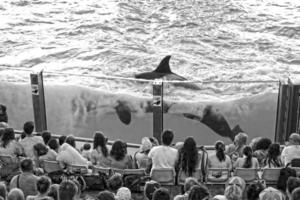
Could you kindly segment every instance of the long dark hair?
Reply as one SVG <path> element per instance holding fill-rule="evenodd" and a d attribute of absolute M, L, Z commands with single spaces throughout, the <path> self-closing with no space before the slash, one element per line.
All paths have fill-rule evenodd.
<path fill-rule="evenodd" d="M 13 128 L 5 128 L 4 131 L 2 138 L 2 145 L 5 149 L 10 142 L 11 141 L 15 139 L 15 135 L 14 130 Z"/>
<path fill-rule="evenodd" d="M 110 156 L 114 158 L 116 161 L 120 161 L 121 160 L 125 157 L 127 153 L 127 149 L 125 148 L 125 144 L 124 142 L 120 140 L 116 140 L 113 144 L 110 152 Z"/>
<path fill-rule="evenodd" d="M 243 153 L 246 157 L 245 164 L 244 162 L 243 168 L 251 168 L 252 166 L 252 160 L 253 152 L 251 147 L 249 146 L 245 146 L 243 150 Z"/>
<path fill-rule="evenodd" d="M 196 143 L 193 137 L 189 137 L 185 139 L 183 146 L 179 151 L 179 161 L 181 164 L 181 168 L 183 171 L 184 172 L 190 176 L 192 176 L 195 171 L 196 168 L 198 163 L 198 152 L 197 148 Z"/>
<path fill-rule="evenodd" d="M 224 150 L 225 152 L 225 145 L 223 141 L 217 141 L 215 145 L 216 153 L 216 155 L 218 159 L 220 162 L 224 162 L 226 158 L 225 155 Z"/>
<path fill-rule="evenodd" d="M 108 150 L 106 144 L 106 139 L 102 133 L 97 131 L 97 132 L 94 133 L 93 148 L 96 149 L 100 146 L 101 148 L 102 153 L 104 156 L 105 157 L 109 156 L 108 155 Z"/>
<path fill-rule="evenodd" d="M 265 162 L 266 166 L 267 164 L 269 168 L 271 164 L 272 163 L 273 163 L 275 167 L 281 167 L 282 165 L 281 161 L 277 158 L 280 156 L 280 145 L 278 143 L 274 143 L 270 145 L 269 148 Z"/>

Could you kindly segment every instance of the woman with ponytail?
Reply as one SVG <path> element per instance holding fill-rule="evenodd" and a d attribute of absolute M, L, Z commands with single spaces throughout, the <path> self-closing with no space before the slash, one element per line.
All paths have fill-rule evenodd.
<path fill-rule="evenodd" d="M 208 167 L 211 168 L 226 168 L 231 169 L 232 167 L 231 160 L 229 156 L 225 154 L 225 145 L 223 141 L 218 141 L 215 143 L 215 147 L 216 153 L 209 156 L 208 159 Z"/>
<path fill-rule="evenodd" d="M 245 155 L 241 158 L 238 158 L 236 162 L 235 163 L 234 167 L 237 168 L 259 168 L 259 164 L 257 158 L 253 157 L 253 152 L 251 147 L 249 146 L 245 146 L 243 150 L 243 155 Z"/>

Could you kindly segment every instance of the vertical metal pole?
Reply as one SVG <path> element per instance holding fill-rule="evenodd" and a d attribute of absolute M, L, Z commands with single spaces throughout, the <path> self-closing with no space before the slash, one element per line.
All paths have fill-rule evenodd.
<path fill-rule="evenodd" d="M 45 103 L 44 89 L 43 80 L 43 76 L 42 71 L 38 73 L 34 73 L 30 74 L 31 85 L 32 97 L 33 106 L 34 118 L 36 132 L 41 132 L 48 129 L 47 128 L 46 110 Z"/>
<path fill-rule="evenodd" d="M 163 84 L 162 80 L 155 80 L 153 83 L 153 137 L 155 137 L 161 144 L 161 136 L 163 129 Z"/>

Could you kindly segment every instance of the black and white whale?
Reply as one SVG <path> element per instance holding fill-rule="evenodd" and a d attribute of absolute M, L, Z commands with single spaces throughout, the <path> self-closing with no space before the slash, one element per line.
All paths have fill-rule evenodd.
<path fill-rule="evenodd" d="M 168 55 L 162 60 L 158 66 L 154 71 L 141 73 L 135 75 L 135 78 L 152 80 L 156 79 L 175 80 L 182 81 L 186 81 L 187 79 L 177 74 L 172 72 L 170 68 L 169 62 L 171 57 L 172 56 Z M 192 83 L 189 83 L 183 82 L 181 83 L 174 83 L 175 86 L 178 86 L 190 89 L 194 89 L 196 90 L 200 89 L 196 84 Z"/>

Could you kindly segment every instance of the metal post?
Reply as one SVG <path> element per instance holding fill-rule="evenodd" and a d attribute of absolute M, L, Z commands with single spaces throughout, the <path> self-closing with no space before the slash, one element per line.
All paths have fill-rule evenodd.
<path fill-rule="evenodd" d="M 155 137 L 161 144 L 161 136 L 163 129 L 163 84 L 162 80 L 155 80 L 153 83 L 153 137 Z"/>
<path fill-rule="evenodd" d="M 43 76 L 42 71 L 38 73 L 32 73 L 30 74 L 31 84 L 32 98 L 34 115 L 34 119 L 36 132 L 41 132 L 45 130 L 47 130 L 46 109 L 45 104 L 44 87 L 43 84 Z"/>

